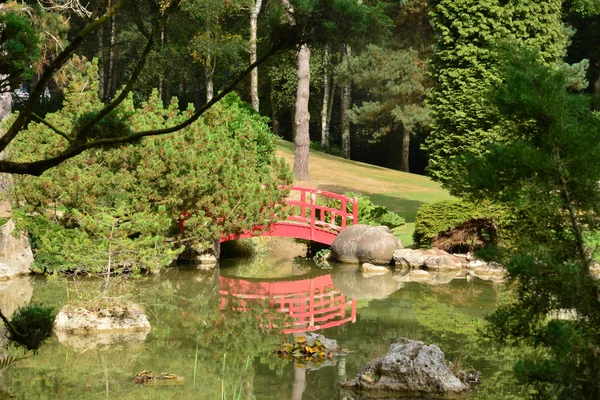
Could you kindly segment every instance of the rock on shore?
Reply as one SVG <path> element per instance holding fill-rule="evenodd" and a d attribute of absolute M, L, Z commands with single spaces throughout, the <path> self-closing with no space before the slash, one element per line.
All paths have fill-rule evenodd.
<path fill-rule="evenodd" d="M 392 344 L 387 354 L 382 357 L 371 361 L 360 370 L 355 379 L 343 384 L 344 388 L 370 393 L 379 393 L 387 396 L 396 394 L 409 395 L 431 394 L 436 395 L 454 395 L 467 392 L 470 388 L 458 378 L 448 367 L 442 350 L 436 344 L 426 345 L 420 341 L 403 338 L 397 343 Z"/>
<path fill-rule="evenodd" d="M 388 265 L 392 260 L 394 250 L 401 249 L 403 245 L 398 238 L 392 234 L 390 229 L 385 226 L 373 226 L 358 224 L 347 227 L 337 236 L 331 246 L 331 257 L 335 260 L 344 263 L 351 263 L 356 264 L 369 263 L 377 265 Z"/>
<path fill-rule="evenodd" d="M 58 332 L 75 333 L 76 334 L 133 331 L 144 331 L 150 329 L 150 324 L 141 307 L 134 303 L 130 303 L 125 305 L 117 305 L 110 307 L 89 310 L 83 307 L 64 306 L 58 314 L 55 320 L 55 330 Z"/>

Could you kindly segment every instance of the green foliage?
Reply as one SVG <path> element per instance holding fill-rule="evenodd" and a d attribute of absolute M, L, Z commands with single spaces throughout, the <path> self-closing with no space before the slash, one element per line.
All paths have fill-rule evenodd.
<path fill-rule="evenodd" d="M 345 194 L 348 197 L 357 197 L 358 201 L 358 220 L 360 224 L 373 225 L 373 226 L 384 225 L 392 229 L 405 224 L 405 219 L 390 210 L 385 206 L 374 204 L 368 196 L 349 192 Z M 352 213 L 352 207 L 349 203 L 347 210 L 348 212 Z"/>
<path fill-rule="evenodd" d="M 23 16 L 10 11 L 0 14 L 0 25 L 2 28 L 0 31 L 0 70 L 4 76 L 0 80 L 0 92 L 4 92 L 13 90 L 21 84 L 22 80 L 30 78 L 32 74 L 31 64 L 38 58 L 40 54 L 37 35 L 33 28 L 30 20 Z"/>
<path fill-rule="evenodd" d="M 18 361 L 28 358 L 29 357 L 21 357 L 15 356 L 7 355 L 0 358 L 0 370 L 4 369 Z M 2 398 L 1 395 L 0 398 Z"/>
<path fill-rule="evenodd" d="M 421 205 L 416 216 L 413 237 L 414 243 L 419 247 L 425 248 L 434 246 L 450 250 L 462 250 L 467 249 L 471 251 L 490 244 L 494 244 L 496 237 L 496 231 L 501 227 L 511 224 L 517 218 L 509 210 L 486 203 L 480 203 L 461 200 L 444 200 L 428 204 Z M 447 237 L 453 233 L 458 234 L 455 238 Z M 441 240 L 446 238 L 450 240 Z"/>
<path fill-rule="evenodd" d="M 18 346 L 22 346 L 29 350 L 36 350 L 48 339 L 52 336 L 54 328 L 54 321 L 56 314 L 55 308 L 38 304 L 31 304 L 20 308 L 15 312 L 10 321 L 11 326 L 7 326 L 7 338 Z"/>
<path fill-rule="evenodd" d="M 542 54 L 522 49 L 514 49 L 502 56 L 506 61 L 500 69 L 502 81 L 489 99 L 508 120 L 502 126 L 512 140 L 488 146 L 484 155 L 468 154 L 458 161 L 469 173 L 451 182 L 451 191 L 516 209 L 529 223 L 515 225 L 510 229 L 514 239 L 510 246 L 502 246 L 497 257 L 508 269 L 515 291 L 513 300 L 499 307 L 488 319 L 486 334 L 502 344 L 524 343 L 537 349 L 533 355 L 523 355 L 515 370 L 521 383 L 531 386 L 538 393 L 536 398 L 583 399 L 600 397 L 600 355 L 597 350 L 600 346 L 600 285 L 591 270 L 598 248 L 589 247 L 585 237 L 600 230 L 600 157 L 600 123 L 590 111 L 588 98 L 568 90 L 570 83 L 567 71 L 544 66 Z"/>
<path fill-rule="evenodd" d="M 427 91 L 423 83 L 425 79 L 425 64 L 418 59 L 418 53 L 413 50 L 395 50 L 387 49 L 374 45 L 370 45 L 358 56 L 352 57 L 346 66 L 352 81 L 358 89 L 366 91 L 369 99 L 353 106 L 348 115 L 352 123 L 369 127 L 375 139 L 386 134 L 391 130 L 402 128 L 412 133 L 418 125 L 426 125 L 430 122 L 428 111 L 421 106 L 422 100 Z"/>
<path fill-rule="evenodd" d="M 449 182 L 463 172 L 457 164 L 449 164 L 448 160 L 467 152 L 481 155 L 488 143 L 505 140 L 508 133 L 499 127 L 504 117 L 485 96 L 490 87 L 499 81 L 497 54 L 497 45 L 502 41 L 510 41 L 532 48 L 539 49 L 542 60 L 549 65 L 554 65 L 564 56 L 570 33 L 561 21 L 562 0 L 541 1 L 535 0 L 518 1 L 486 0 L 436 0 L 432 2 L 431 18 L 437 38 L 435 50 L 430 63 L 430 74 L 436 84 L 428 96 L 428 103 L 434 120 L 433 129 L 423 148 L 429 153 L 428 172 L 434 179 L 443 183 Z"/>
<path fill-rule="evenodd" d="M 310 149 L 322 152 L 339 157 L 343 157 L 343 151 L 339 146 L 333 145 L 329 145 L 325 146 L 318 142 L 311 141 L 310 145 Z"/>
<path fill-rule="evenodd" d="M 278 218 L 286 191 L 278 188 L 291 182 L 287 167 L 273 156 L 278 138 L 271 134 L 265 119 L 247 108 L 237 95 L 231 94 L 204 115 L 204 119 L 179 132 L 166 136 L 145 138 L 135 145 L 89 150 L 39 177 L 20 176 L 15 179 L 14 196 L 26 203 L 28 211 L 35 211 L 35 216 L 25 216 L 21 224 L 31 231 L 36 260 L 34 269 L 47 272 L 76 271 L 100 272 L 105 269 L 154 270 L 171 263 L 186 246 L 192 246 L 200 251 L 212 247 L 214 241 L 226 233 L 237 233 Z M 111 137 L 115 129 L 128 130 L 156 129 L 175 125 L 188 117 L 193 111 L 180 112 L 175 100 L 165 110 L 156 92 L 137 109 L 130 98 L 92 132 L 95 137 Z M 102 106 L 97 97 L 96 65 L 91 64 L 85 76 L 75 76 L 66 92 L 63 109 L 46 117 L 53 125 L 66 132 Z M 38 159 L 70 145 L 67 140 L 44 125 L 31 123 L 27 134 L 36 139 L 32 142 L 19 139 L 10 145 L 14 161 Z M 185 231 L 179 234 L 179 220 L 184 220 Z"/>
<path fill-rule="evenodd" d="M 600 3 L 594 0 L 574 0 L 570 2 L 571 10 L 580 13 L 584 15 L 595 15 L 600 14 Z"/>

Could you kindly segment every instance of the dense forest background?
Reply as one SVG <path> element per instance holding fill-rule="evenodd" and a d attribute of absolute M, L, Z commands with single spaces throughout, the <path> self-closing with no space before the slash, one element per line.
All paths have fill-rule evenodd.
<path fill-rule="evenodd" d="M 335 29 L 311 32 L 308 105 L 310 139 L 314 146 L 351 159 L 421 174 L 425 172 L 427 157 L 421 146 L 431 129 L 431 119 L 425 99 L 434 83 L 427 74 L 429 62 L 436 45 L 431 12 L 444 1 L 410 0 L 367 0 L 358 4 L 380 11 L 371 15 L 377 22 L 349 20 L 349 24 L 369 23 L 367 27 L 358 27 L 354 35 L 335 36 Z M 291 3 L 278 0 L 183 0 L 168 16 L 133 92 L 135 101 L 139 103 L 156 87 L 166 107 L 175 96 L 182 110 L 190 103 L 198 108 L 220 91 L 252 61 L 272 48 L 280 31 L 282 5 Z M 75 66 L 83 60 L 99 59 L 100 98 L 107 103 L 126 84 L 140 57 L 164 2 L 156 0 L 127 2 L 94 34 L 87 38 L 75 53 L 79 56 L 69 62 Z M 298 79 L 297 48 L 277 53 L 236 86 L 236 90 L 255 110 L 270 118 L 273 131 L 286 140 L 295 140 L 296 129 Z M 19 110 L 28 90 L 39 80 L 44 63 L 48 63 L 87 24 L 91 10 L 112 6 L 111 1 L 92 1 L 84 7 L 78 1 L 28 1 L 8 2 L 6 6 L 29 16 L 41 31 L 39 50 L 42 54 L 19 84 L 12 108 Z M 600 36 L 600 16 L 584 12 L 587 2 L 563 1 L 559 22 L 571 38 L 565 60 L 570 63 L 588 59 L 586 92 L 594 96 L 594 107 L 600 107 L 600 56 L 597 44 Z M 59 74 L 50 81 L 43 103 L 44 112 L 56 111 L 62 103 L 66 74 Z M 303 11 L 312 18 L 311 1 L 295 1 L 297 18 L 301 19 Z M 463 5 L 478 4 L 488 7 L 498 1 L 468 2 Z M 332 18 L 324 23 L 341 26 L 345 23 Z M 360 13 L 350 9 L 344 16 Z"/>

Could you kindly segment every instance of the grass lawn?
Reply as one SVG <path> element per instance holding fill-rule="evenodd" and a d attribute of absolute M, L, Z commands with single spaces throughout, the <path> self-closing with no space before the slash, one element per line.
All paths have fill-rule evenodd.
<path fill-rule="evenodd" d="M 361 193 L 369 196 L 374 203 L 386 206 L 406 219 L 407 223 L 404 227 L 398 228 L 393 232 L 401 238 L 403 245 L 408 246 L 412 244 L 412 235 L 416 212 L 421 204 L 452 198 L 449 193 L 438 184 L 427 177 L 398 171 L 368 164 L 348 160 L 310 149 L 309 164 L 310 181 L 295 181 L 296 185 L 316 188 L 338 193 L 353 192 Z M 286 141 L 281 141 L 277 151 L 278 157 L 282 157 L 293 167 L 294 144 Z"/>

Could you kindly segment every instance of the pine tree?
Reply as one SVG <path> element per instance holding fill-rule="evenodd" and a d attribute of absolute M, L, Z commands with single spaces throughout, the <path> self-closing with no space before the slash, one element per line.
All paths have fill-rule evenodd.
<path fill-rule="evenodd" d="M 590 111 L 589 98 L 573 92 L 569 69 L 548 67 L 539 52 L 512 49 L 503 58 L 508 62 L 498 70 L 501 81 L 492 93 L 490 101 L 502 118 L 501 128 L 508 141 L 487 144 L 482 155 L 472 152 L 458 159 L 459 168 L 469 172 L 447 183 L 452 191 L 475 200 L 486 200 L 512 209 L 520 218 L 520 223 L 511 227 L 493 258 L 505 265 L 509 272 L 514 296 L 488 317 L 487 335 L 501 343 L 512 345 L 524 344 L 534 348 L 531 353 L 524 352 L 515 369 L 519 382 L 533 386 L 540 399 L 600 399 L 600 285 L 598 279 L 600 252 L 600 156 L 600 118 Z"/>

